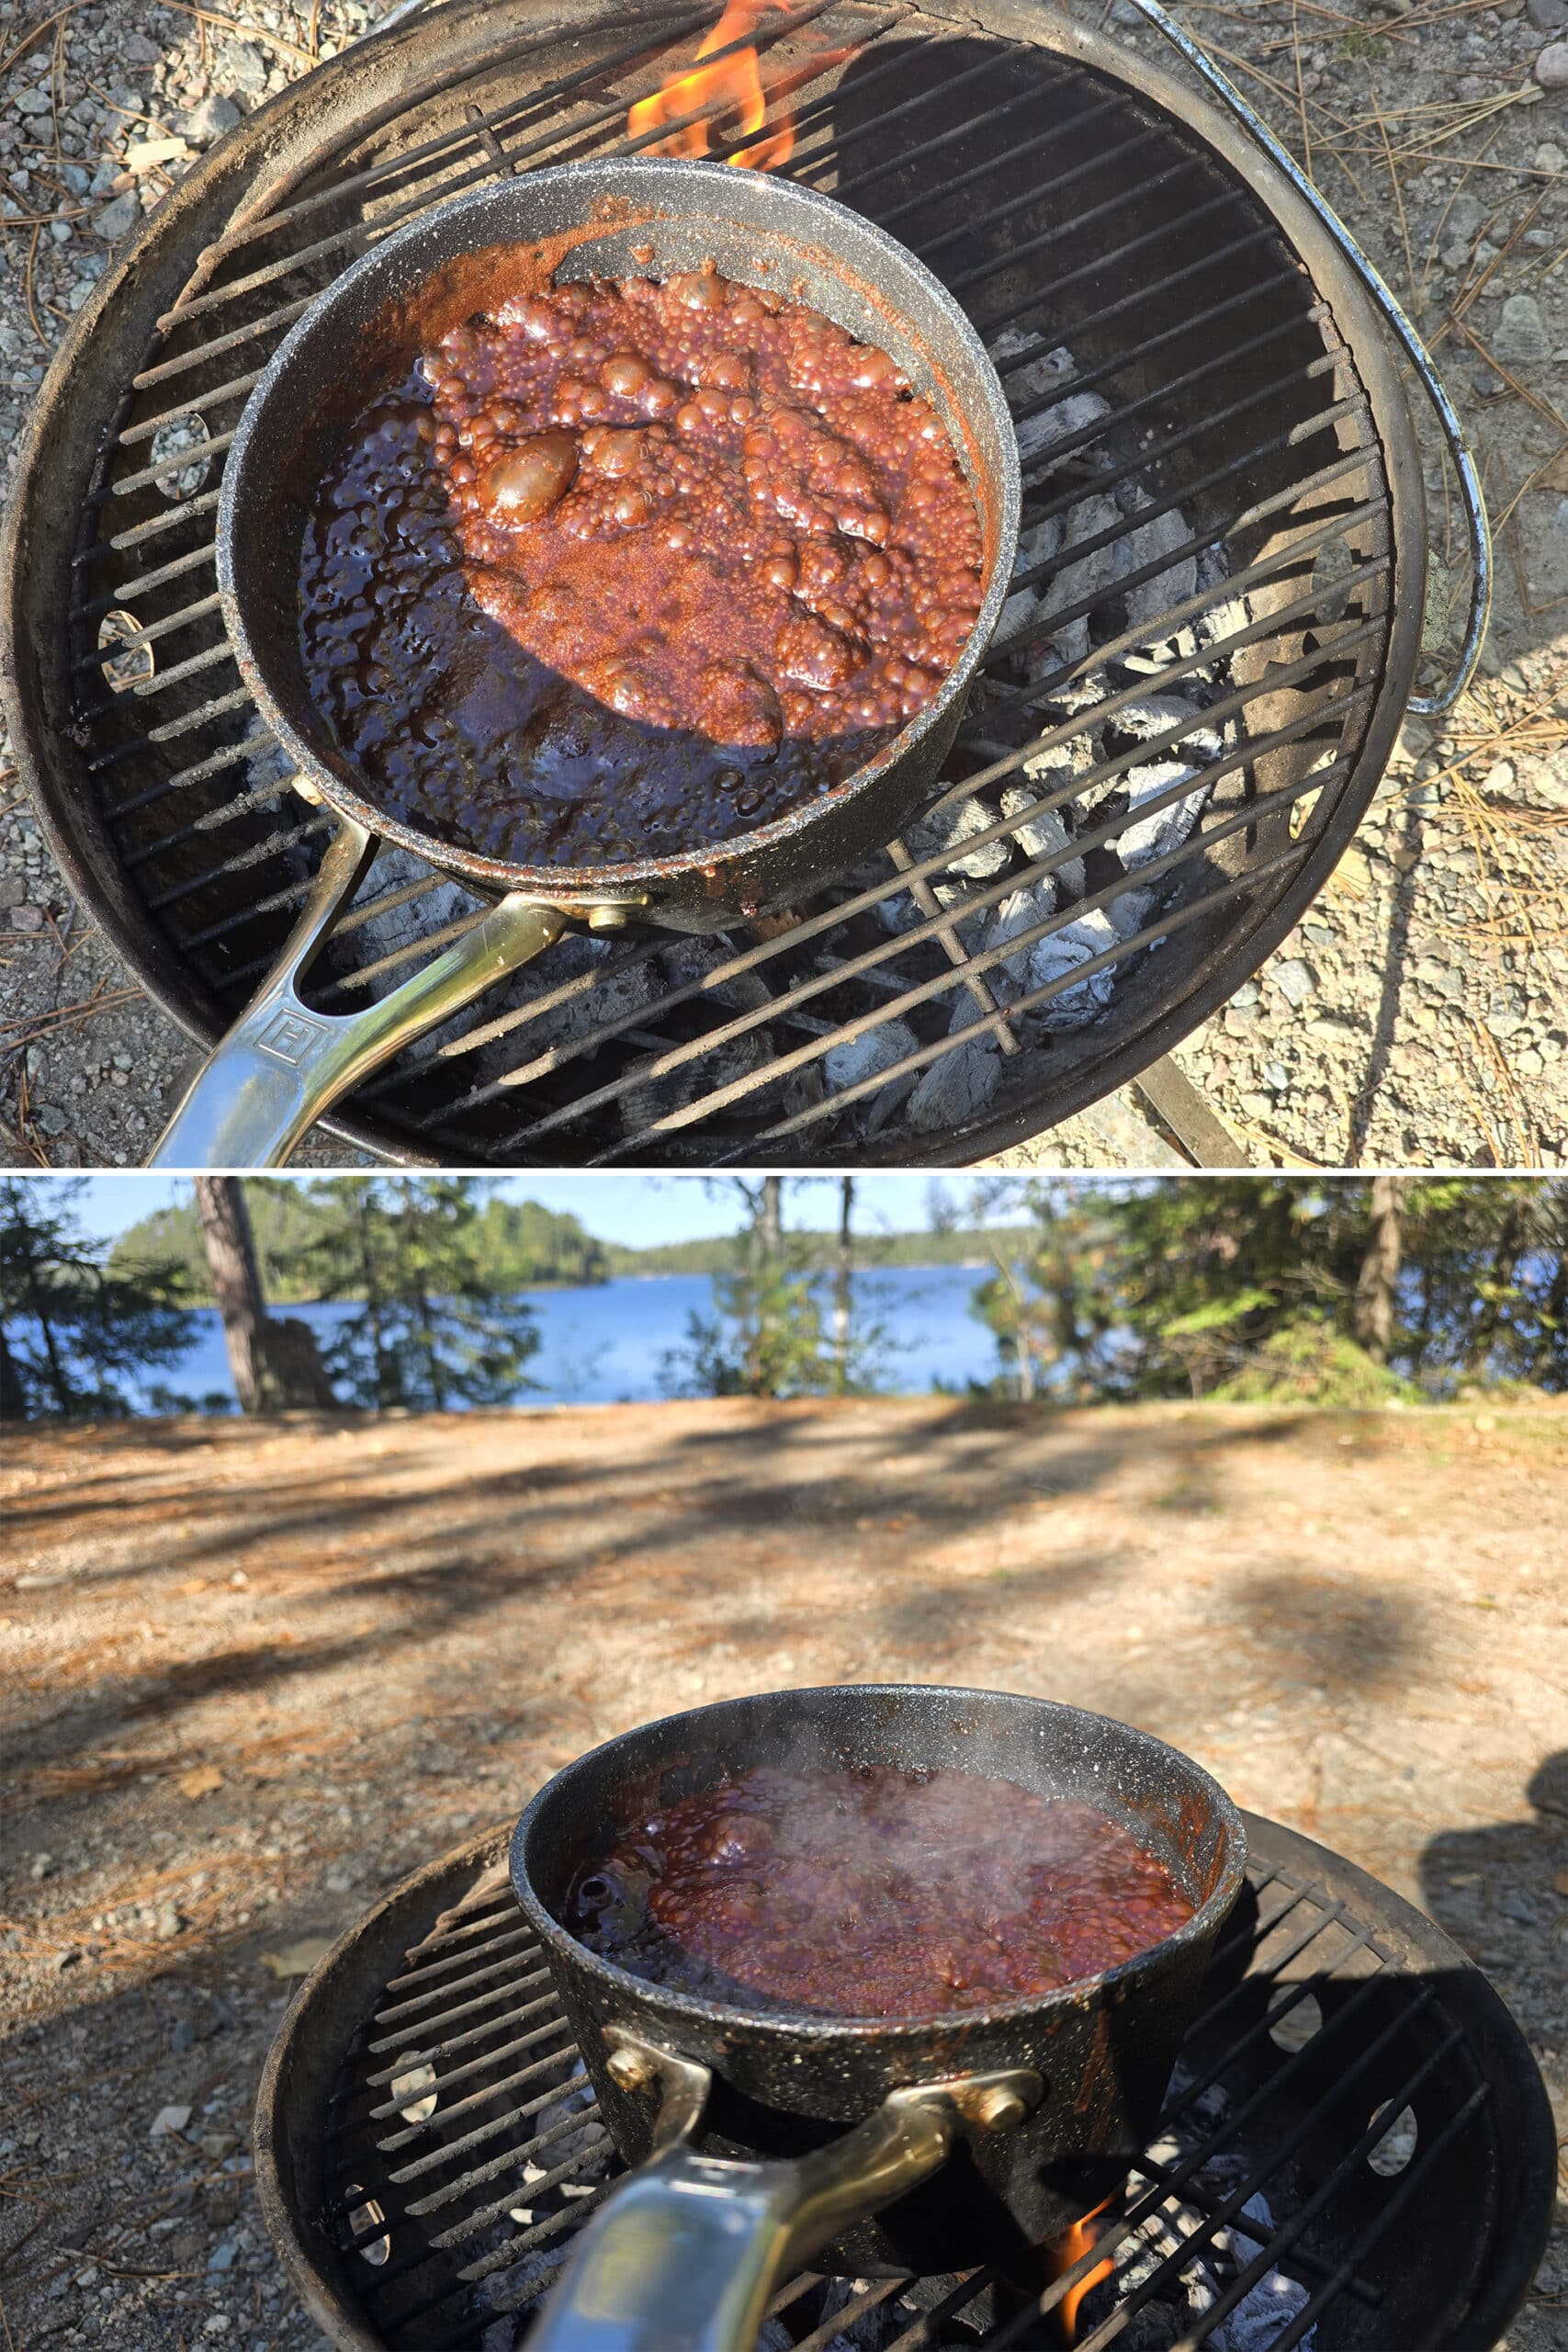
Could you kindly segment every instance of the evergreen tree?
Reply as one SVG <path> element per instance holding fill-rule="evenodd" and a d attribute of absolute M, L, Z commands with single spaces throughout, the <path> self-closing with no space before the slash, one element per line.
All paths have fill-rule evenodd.
<path fill-rule="evenodd" d="M 531 1312 L 485 1266 L 478 1237 L 483 1185 L 477 1178 L 421 1177 L 343 1178 L 313 1187 L 314 1197 L 331 1221 L 310 1249 L 322 1271 L 319 1295 L 344 1300 L 355 1309 L 321 1344 L 322 1361 L 345 1401 L 374 1408 L 449 1409 L 457 1406 L 504 1406 L 527 1384 L 523 1367 L 540 1344 Z"/>
<path fill-rule="evenodd" d="M 275 1306 L 341 1295 L 356 1261 L 353 1223 L 343 1215 L 336 1182 L 252 1175 L 243 1181 L 257 1272 L 265 1295 Z M 473 1274 L 482 1273 L 502 1291 L 556 1284 L 590 1285 L 610 1279 L 612 1253 L 570 1213 L 552 1211 L 535 1201 L 502 1198 L 498 1180 L 474 1180 L 482 1206 L 466 1231 Z M 110 1263 L 114 1271 L 130 1272 L 142 1262 L 178 1260 L 187 1270 L 192 1300 L 204 1301 L 214 1294 L 201 1222 L 194 1196 L 154 1213 L 126 1230 L 115 1243 Z"/>
<path fill-rule="evenodd" d="M 1005 1254 L 975 1304 L 1018 1369 L 1016 1386 L 1080 1396 L 1191 1396 L 1364 1405 L 1415 1385 L 1438 1396 L 1468 1382 L 1511 1382 L 1560 1393 L 1568 1389 L 1568 1187 L 1554 1180 L 1245 1177 L 1132 1181 L 1084 1189 L 1039 1182 L 1028 1190 L 1035 1222 Z"/>
<path fill-rule="evenodd" d="M 175 1363 L 188 1344 L 192 1315 L 181 1302 L 184 1284 L 174 1262 L 145 1264 L 132 1275 L 107 1269 L 107 1248 L 85 1235 L 73 1212 L 85 1183 L 10 1177 L 0 1181 L 0 1417 L 10 1419 L 123 1416 L 132 1409 L 123 1385 L 130 1376 Z"/>
<path fill-rule="evenodd" d="M 736 1239 L 733 1267 L 712 1277 L 714 1316 L 691 1315 L 684 1347 L 665 1352 L 662 1379 L 669 1393 L 771 1397 L 841 1393 L 874 1385 L 874 1363 L 886 1340 L 880 1327 L 855 1329 L 849 1276 L 851 1198 L 842 1202 L 834 1307 L 829 1329 L 814 1276 L 784 1228 L 784 1178 L 707 1180 L 738 1189 L 749 1212 L 750 1225 Z"/>

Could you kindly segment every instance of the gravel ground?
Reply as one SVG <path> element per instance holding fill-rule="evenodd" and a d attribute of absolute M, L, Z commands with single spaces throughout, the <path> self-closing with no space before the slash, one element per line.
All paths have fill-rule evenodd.
<path fill-rule="evenodd" d="M 1158 1407 L 1060 1415 L 886 1400 L 765 1408 L 739 1402 L 410 1419 L 147 1423 L 13 1439 L 0 1456 L 0 1643 L 6 1658 L 5 1871 L 0 1882 L 0 2288 L 11 2352 L 49 2344 L 164 2352 L 219 2338 L 261 2352 L 313 2343 L 269 2252 L 248 2181 L 247 2121 L 265 2051 L 288 1997 L 280 1980 L 416 1863 L 516 1809 L 540 1779 L 584 1747 L 666 1709 L 750 1690 L 843 1679 L 954 1679 L 1059 1696 L 1144 1724 L 1201 1758 L 1240 1800 L 1348 1854 L 1434 1915 L 1489 1973 L 1533 2046 L 1568 2135 L 1568 1606 L 1540 1533 L 1563 1515 L 1568 1418 L 1562 1410 L 1425 1410 L 1357 1417 Z M 1508 2352 L 1560 2352 L 1568 2318 L 1568 2203 Z M 166 2106 L 192 2111 L 178 2134 L 153 2130 Z"/>
<path fill-rule="evenodd" d="M 1258 1163 L 1568 1166 L 1568 939 L 1559 913 L 1568 866 L 1568 425 L 1560 393 L 1568 340 L 1568 25 L 1564 0 L 1197 0 L 1181 12 L 1298 153 L 1418 316 L 1481 451 L 1499 538 L 1500 598 L 1480 684 L 1441 729 L 1412 721 L 1359 839 L 1300 932 L 1176 1057 Z M 249 109 L 381 14 L 362 0 L 196 9 L 138 0 L 0 0 L 0 447 L 13 448 L 55 339 L 121 237 L 236 107 Z M 187 1041 L 145 998 L 72 902 L 15 783 L 0 779 L 0 1154 L 18 1164 L 129 1165 L 142 1159 L 192 1058 Z M 1004 1165 L 1160 1165 L 1175 1159 L 1133 1091 L 1010 1156 Z M 1124 0 L 1068 0 L 1146 56 L 1170 54 Z M 356 1156 L 318 1139 L 305 1158 L 349 1165 Z"/>

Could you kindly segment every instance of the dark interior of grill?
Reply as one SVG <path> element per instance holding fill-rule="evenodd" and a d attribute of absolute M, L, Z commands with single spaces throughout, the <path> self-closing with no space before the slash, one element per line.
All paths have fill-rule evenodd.
<path fill-rule="evenodd" d="M 1544 2095 L 1517 2029 L 1478 1971 L 1429 1922 L 1363 1872 L 1273 1823 L 1247 1815 L 1248 1883 L 1218 1949 L 1173 2079 L 1159 2132 L 1083 2243 L 1060 2242 L 1044 2283 L 1024 2287 L 986 2269 L 937 2278 L 842 2281 L 803 2273 L 774 2297 L 763 2352 L 821 2352 L 858 2322 L 854 2344 L 885 2352 L 1123 2344 L 1149 2348 L 1245 2342 L 1249 2351 L 1453 2351 L 1493 2345 L 1528 2282 L 1551 2211 L 1555 2155 Z M 263 2102 L 262 2190 L 308 2271 L 323 2325 L 350 2312 L 378 2345 L 511 2349 L 618 2170 L 532 1936 L 511 1897 L 499 1833 L 429 1868 L 373 1915 L 286 2025 Z"/>
<path fill-rule="evenodd" d="M 1386 433 L 1345 343 L 1336 306 L 1226 161 L 1170 114 L 1077 57 L 925 14 L 838 1 L 766 18 L 757 36 L 772 126 L 794 114 L 793 174 L 889 228 L 953 289 L 994 351 L 1019 430 L 1026 500 L 1015 588 L 931 815 L 818 898 L 701 942 L 645 927 L 616 941 L 572 937 L 365 1085 L 347 1108 L 352 1131 L 402 1153 L 472 1162 L 713 1164 L 762 1153 L 803 1164 L 962 1159 L 1037 1130 L 1132 1075 L 1235 989 L 1322 883 L 1376 782 L 1364 753 L 1384 682 L 1396 580 Z M 571 10 L 564 32 L 525 9 L 460 0 L 400 34 L 398 69 L 313 103 L 310 83 L 277 101 L 284 128 L 186 206 L 160 259 L 171 288 L 147 348 L 130 349 L 111 300 L 59 399 L 104 442 L 72 565 L 69 738 L 53 756 L 78 770 L 51 795 L 134 959 L 184 1018 L 216 1030 L 239 1012 L 287 936 L 333 822 L 293 794 L 226 647 L 211 562 L 220 464 L 248 390 L 291 322 L 374 235 L 501 170 L 632 151 L 626 107 L 686 63 L 716 12 Z M 478 899 L 400 851 L 385 853 L 311 983 L 322 1010 L 352 1009 L 479 918 Z M 728 101 L 706 102 L 711 154 L 746 148 Z"/>

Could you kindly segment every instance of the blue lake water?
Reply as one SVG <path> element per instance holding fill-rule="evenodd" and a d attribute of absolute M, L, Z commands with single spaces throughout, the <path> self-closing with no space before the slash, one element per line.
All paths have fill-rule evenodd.
<path fill-rule="evenodd" d="M 661 1360 L 684 1343 L 691 1315 L 713 1315 L 713 1284 L 705 1274 L 617 1279 L 598 1286 L 520 1293 L 535 1317 L 542 1345 L 526 1367 L 530 1385 L 515 1400 L 525 1405 L 650 1401 L 670 1393 Z M 856 1324 L 880 1327 L 883 1341 L 871 1368 L 876 1388 L 890 1394 L 927 1394 L 939 1382 L 960 1389 L 971 1379 L 987 1382 L 999 1368 L 995 1340 L 970 1311 L 972 1297 L 986 1275 L 980 1267 L 888 1268 L 854 1276 Z M 217 1310 L 204 1308 L 194 1316 L 191 1342 L 181 1360 L 155 1375 L 158 1384 L 198 1400 L 214 1392 L 234 1395 Z M 280 1307 L 325 1334 L 355 1309 L 343 1304 Z"/>

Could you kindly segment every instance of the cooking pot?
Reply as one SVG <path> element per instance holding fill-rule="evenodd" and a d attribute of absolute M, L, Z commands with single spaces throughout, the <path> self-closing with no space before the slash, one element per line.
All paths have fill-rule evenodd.
<path fill-rule="evenodd" d="M 253 1167 L 278 1164 L 315 1117 L 380 1063 L 549 945 L 571 922 L 607 931 L 640 919 L 682 931 L 712 932 L 804 896 L 901 831 L 926 802 L 958 729 L 967 693 L 1009 592 L 1021 497 L 1016 436 L 996 370 L 964 311 L 931 273 L 887 233 L 815 190 L 774 176 L 705 162 L 643 158 L 543 168 L 480 188 L 396 230 L 340 277 L 288 333 L 249 398 L 226 465 L 218 519 L 217 571 L 225 625 L 241 671 L 303 795 L 340 817 L 311 897 L 271 975 L 187 1090 L 149 1165 Z M 372 394 L 404 379 L 420 353 L 494 295 L 511 247 L 559 251 L 555 280 L 668 275 L 714 263 L 725 277 L 801 300 L 891 356 L 941 417 L 981 514 L 985 598 L 955 664 L 931 700 L 875 755 L 829 792 L 721 842 L 694 839 L 671 854 L 574 867 L 499 859 L 389 813 L 337 742 L 309 693 L 299 641 L 299 589 L 302 542 L 319 485 Z M 360 886 L 379 842 L 392 842 L 499 899 L 475 928 L 383 999 L 349 1016 L 324 1015 L 304 1002 L 299 984 L 333 921 Z"/>
<path fill-rule="evenodd" d="M 952 2271 L 987 2261 L 1027 2281 L 1041 2246 L 1108 2195 L 1152 2133 L 1215 1940 L 1243 1883 L 1246 1839 L 1235 1807 L 1199 1766 L 1144 1731 L 1067 1705 L 1009 1693 L 931 1686 L 865 1685 L 784 1691 L 727 1701 L 629 1731 L 574 1761 L 540 1790 L 519 1820 L 510 1852 L 513 1890 L 538 1936 L 617 2152 L 636 2169 L 589 2224 L 530 2341 L 537 2352 L 650 2352 L 653 2346 L 746 2352 L 778 2280 L 795 2265 L 866 2277 Z M 561 1922 L 573 1876 L 650 1809 L 758 1764 L 809 1769 L 955 1769 L 1089 1804 L 1131 1831 L 1168 1869 L 1194 1911 L 1177 1931 L 1127 1962 L 1053 1990 L 933 2018 L 863 2018 L 735 2005 L 643 1979 L 584 1947 Z"/>

